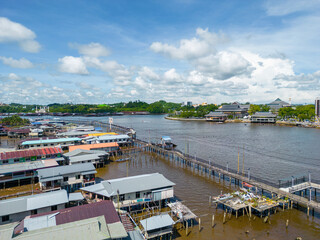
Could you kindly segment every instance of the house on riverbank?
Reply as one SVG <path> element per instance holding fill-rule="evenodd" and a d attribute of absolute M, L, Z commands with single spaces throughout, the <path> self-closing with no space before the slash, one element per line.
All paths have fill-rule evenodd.
<path fill-rule="evenodd" d="M 57 145 L 61 146 L 62 150 L 69 150 L 69 146 L 77 145 L 81 143 L 82 139 L 80 138 L 54 138 L 52 139 L 44 139 L 32 140 L 24 141 L 19 144 L 19 148 L 21 149 L 36 148 L 52 146 L 57 146 Z"/>
<path fill-rule="evenodd" d="M 218 109 L 214 112 L 217 112 L 225 114 L 228 116 L 232 116 L 234 118 L 243 118 L 243 117 L 248 115 L 248 110 L 250 106 L 251 105 L 242 105 L 237 102 L 235 102 L 229 105 L 223 105 Z"/>
<path fill-rule="evenodd" d="M 69 201 L 67 192 L 64 190 L 59 190 L 61 191 L 56 191 L 20 197 L 3 200 L 0 201 L 0 225 L 20 221 L 26 217 L 31 215 L 48 212 L 50 211 L 64 209 L 66 204 Z"/>
<path fill-rule="evenodd" d="M 82 187 L 87 186 L 94 184 L 95 180 L 95 174 L 97 173 L 93 164 L 91 163 L 82 163 L 78 164 L 62 166 L 46 169 L 41 169 L 37 171 L 41 190 L 46 191 L 50 191 L 54 189 L 65 189 L 69 192 L 76 191 Z"/>
<path fill-rule="evenodd" d="M 277 115 L 270 112 L 257 112 L 251 116 L 251 122 L 254 123 L 276 123 L 276 119 Z"/>
<path fill-rule="evenodd" d="M 94 203 L 68 208 L 30 216 L 26 218 L 14 227 L 11 232 L 12 239 L 45 239 L 49 240 L 58 239 L 122 239 L 127 239 L 128 234 L 115 209 L 111 201 L 102 201 Z"/>
<path fill-rule="evenodd" d="M 175 183 L 172 182 L 159 173 L 153 173 L 121 178 L 102 181 L 101 183 L 82 188 L 81 189 L 83 192 L 88 193 L 91 199 L 106 199 L 111 200 L 119 207 L 125 207 L 143 204 L 147 202 L 161 202 L 174 196 L 174 189 Z"/>
<path fill-rule="evenodd" d="M 212 122 L 223 122 L 228 119 L 226 118 L 228 117 L 227 114 L 219 112 L 210 112 L 209 114 L 205 115 L 206 120 Z"/>
<path fill-rule="evenodd" d="M 93 163 L 93 164 L 96 168 L 104 166 L 106 162 L 109 158 L 109 154 L 105 151 L 101 150 L 88 150 L 79 148 L 64 154 L 64 158 L 65 156 L 67 158 L 70 165 L 82 163 L 89 163 L 87 162 Z"/>

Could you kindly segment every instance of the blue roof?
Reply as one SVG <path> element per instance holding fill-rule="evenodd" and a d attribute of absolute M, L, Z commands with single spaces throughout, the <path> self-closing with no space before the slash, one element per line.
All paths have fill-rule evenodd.
<path fill-rule="evenodd" d="M 36 140 L 26 141 L 20 144 L 23 145 L 28 145 L 43 144 L 54 143 L 58 143 L 74 141 L 80 141 L 83 139 L 77 138 L 61 138 L 57 139 L 46 139 Z"/>
<path fill-rule="evenodd" d="M 30 124 L 35 125 L 42 125 L 42 123 L 40 122 L 33 122 Z"/>

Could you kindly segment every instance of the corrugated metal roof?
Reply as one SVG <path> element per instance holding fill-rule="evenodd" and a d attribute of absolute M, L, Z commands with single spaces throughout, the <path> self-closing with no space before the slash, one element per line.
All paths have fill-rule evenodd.
<path fill-rule="evenodd" d="M 44 139 L 40 140 L 26 141 L 22 142 L 21 145 L 32 145 L 45 144 L 58 143 L 56 144 L 66 142 L 76 141 L 80 142 L 82 140 L 79 138 L 61 138 L 57 139 Z"/>
<path fill-rule="evenodd" d="M 60 153 L 62 153 L 62 151 L 61 147 L 47 147 L 49 148 L 36 149 L 22 150 L 16 151 L 4 152 L 0 153 L 0 160 L 5 160 L 17 158 L 30 157 L 35 156 L 50 155 Z M 49 151 L 48 153 L 42 151 Z"/>
<path fill-rule="evenodd" d="M 2 174 L 14 172 L 20 172 L 30 170 L 34 170 L 43 168 L 47 167 L 45 163 L 46 161 L 50 161 L 48 160 L 41 160 L 37 161 L 25 162 L 21 163 L 9 164 L 1 165 L 0 172 L 0 174 Z M 58 165 L 55 160 L 55 164 L 52 163 L 51 166 L 54 165 Z"/>
<path fill-rule="evenodd" d="M 57 239 L 61 240 L 80 239 L 84 239 L 101 240 L 112 239 L 109 233 L 110 229 L 109 225 L 107 225 L 105 220 L 102 215 L 97 217 L 71 222 L 65 224 L 52 226 L 31 231 L 24 232 L 20 235 L 16 236 L 14 239 L 35 240 L 44 240 L 42 239 L 51 240 L 55 240 Z M 127 236 L 126 232 L 125 235 L 121 236 L 123 238 Z"/>
<path fill-rule="evenodd" d="M 131 138 L 127 135 L 123 134 L 121 135 L 105 135 L 97 137 L 96 140 L 100 141 L 101 140 L 106 140 L 121 139 L 127 139 Z"/>
<path fill-rule="evenodd" d="M 23 212 L 55 205 L 67 203 L 68 201 L 68 196 L 66 190 L 58 190 L 60 191 L 56 191 L 44 193 L 33 195 L 26 196 L 3 200 L 0 201 L 0 216 L 8 215 L 16 213 Z"/>
<path fill-rule="evenodd" d="M 162 174 L 158 173 L 154 173 L 152 174 L 148 174 L 140 175 L 129 177 L 122 178 L 103 181 L 101 183 L 85 187 L 80 189 L 82 190 L 95 193 L 109 197 L 117 195 L 117 190 L 119 190 L 119 194 L 123 194 L 143 191 L 174 186 L 176 184 L 166 179 Z"/>
<path fill-rule="evenodd" d="M 83 195 L 79 192 L 74 192 L 76 193 L 70 193 L 69 196 L 69 201 L 80 201 L 84 199 Z"/>
<path fill-rule="evenodd" d="M 98 154 L 88 154 L 84 155 L 72 157 L 69 157 L 70 162 L 73 163 L 85 161 L 88 161 L 100 159 L 100 156 L 102 155 Z"/>
<path fill-rule="evenodd" d="M 46 181 L 46 178 L 64 175 L 72 173 L 78 173 L 90 171 L 95 171 L 95 168 L 93 164 L 91 163 L 84 163 L 80 164 L 68 165 L 56 167 L 51 168 L 41 169 L 37 171 L 38 173 L 39 181 Z"/>
<path fill-rule="evenodd" d="M 149 231 L 154 230 L 161 228 L 172 226 L 174 223 L 174 222 L 170 216 L 168 215 L 170 214 L 160 214 L 162 215 L 155 216 L 145 219 L 141 220 L 140 222 L 143 227 L 145 231 Z"/>
<path fill-rule="evenodd" d="M 74 150 L 64 154 L 64 156 L 71 157 L 73 157 L 79 155 L 96 154 L 101 155 L 99 156 L 108 155 L 108 153 L 104 151 L 100 150 L 90 150 L 80 149 L 76 149 Z"/>
<path fill-rule="evenodd" d="M 118 147 L 119 145 L 119 144 L 115 142 L 110 142 L 112 143 L 102 143 L 92 144 L 78 145 L 74 145 L 69 147 L 69 150 L 72 151 L 76 150 L 77 149 L 81 149 L 88 150 L 97 149 L 113 147 Z"/>

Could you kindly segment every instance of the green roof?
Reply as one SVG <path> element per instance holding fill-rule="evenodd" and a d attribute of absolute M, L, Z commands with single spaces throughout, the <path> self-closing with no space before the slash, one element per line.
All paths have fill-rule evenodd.
<path fill-rule="evenodd" d="M 26 141 L 21 144 L 22 145 L 32 145 L 43 144 L 58 143 L 74 141 L 80 141 L 83 139 L 79 138 L 60 138 L 58 139 L 46 139 L 36 140 Z"/>

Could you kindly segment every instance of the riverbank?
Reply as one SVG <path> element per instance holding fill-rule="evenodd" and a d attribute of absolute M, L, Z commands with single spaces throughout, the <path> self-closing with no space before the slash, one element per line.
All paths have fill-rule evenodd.
<path fill-rule="evenodd" d="M 310 124 L 303 123 L 297 122 L 290 122 L 280 121 L 276 121 L 275 125 L 282 126 L 295 127 L 314 128 L 320 129 L 320 125 Z M 170 117 L 166 116 L 165 119 L 169 120 L 182 121 L 191 121 L 206 122 L 206 119 L 196 118 L 186 118 Z M 252 122 L 248 119 L 229 119 L 224 122 L 225 123 L 250 123 Z M 221 123 L 220 121 L 219 123 Z"/>

